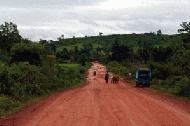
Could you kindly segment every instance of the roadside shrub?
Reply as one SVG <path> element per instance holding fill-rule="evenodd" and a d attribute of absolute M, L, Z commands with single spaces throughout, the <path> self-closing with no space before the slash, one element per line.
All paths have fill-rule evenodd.
<path fill-rule="evenodd" d="M 154 62 L 151 62 L 150 65 L 150 67 L 152 71 L 152 76 L 153 78 L 157 78 L 162 80 L 166 80 L 172 73 L 172 66 L 171 66 L 167 64 L 163 64 L 162 62 L 162 64 Z"/>
<path fill-rule="evenodd" d="M 177 51 L 173 57 L 171 58 L 171 62 L 173 62 L 173 64 L 174 64 L 176 68 L 178 68 L 181 75 L 190 76 L 190 63 L 189 65 L 190 59 L 190 50 L 179 50 L 181 51 Z"/>
<path fill-rule="evenodd" d="M 176 82 L 175 86 L 176 90 L 175 94 L 181 96 L 186 97 L 190 97 L 190 79 L 187 77 L 183 77 L 181 80 Z"/>
<path fill-rule="evenodd" d="M 1 49 L 0 51 L 0 63 L 7 63 L 9 61 L 9 57 L 8 54 L 2 53 Z"/>
<path fill-rule="evenodd" d="M 129 71 L 130 70 L 126 69 L 128 68 L 115 61 L 108 63 L 107 67 L 108 71 L 110 71 L 117 74 L 122 75 L 127 75 Z"/>
<path fill-rule="evenodd" d="M 84 73 L 86 66 L 81 67 L 81 65 L 77 64 L 60 64 L 56 66 L 53 66 L 48 64 L 41 66 L 30 65 L 28 62 L 19 62 L 21 63 L 16 63 L 9 65 L 11 66 L 1 65 L 0 68 L 0 116 L 1 116 L 10 112 L 13 112 L 15 108 L 19 107 L 21 104 L 26 102 L 32 99 L 40 96 L 45 95 L 54 91 L 62 90 L 63 89 L 70 88 L 80 83 L 82 79 L 82 76 Z M 1 97 L 2 95 L 3 99 L 2 101 Z"/>
<path fill-rule="evenodd" d="M 55 67 L 50 67 L 46 66 L 40 67 L 34 65 L 30 65 L 30 64 L 26 62 L 22 62 L 22 63 L 13 64 L 9 66 L 5 66 L 0 69 L 0 94 L 1 94 L 13 97 L 19 99 L 24 99 L 28 97 L 39 96 L 55 90 L 70 87 L 78 83 L 79 83 L 82 78 L 82 74 L 84 73 L 84 68 L 83 68 L 78 64 L 60 64 L 59 66 Z"/>
<path fill-rule="evenodd" d="M 12 96 L 16 98 L 19 98 L 27 96 L 34 96 L 43 94 L 43 92 L 40 88 L 41 85 L 39 84 L 43 82 L 44 78 L 43 74 L 40 73 L 40 71 L 39 67 L 31 65 L 29 65 L 29 63 L 23 63 L 13 64 L 9 67 L 5 67 L 0 73 L 0 78 L 1 76 L 0 83 L 0 93 L 6 95 Z"/>
<path fill-rule="evenodd" d="M 83 77 L 81 75 L 81 72 L 85 72 L 81 70 L 83 69 L 82 68 L 81 65 L 77 64 L 61 64 L 57 65 L 57 67 L 59 72 L 58 73 L 58 77 L 63 79 L 64 80 L 70 80 L 79 78 Z"/>
<path fill-rule="evenodd" d="M 0 109 L 1 107 L 0 112 L 0 116 L 4 116 L 12 112 L 13 110 L 11 109 L 15 108 L 15 109 L 19 106 L 19 102 L 17 100 L 17 102 L 14 100 L 10 98 L 4 96 L 0 96 Z"/>
<path fill-rule="evenodd" d="M 172 76 L 170 77 L 165 80 L 161 81 L 161 83 L 159 84 L 152 83 L 154 84 L 153 87 L 157 89 L 169 92 L 174 95 L 176 95 L 184 97 L 190 97 L 190 78 L 189 78 L 185 76 Z"/>
<path fill-rule="evenodd" d="M 34 65 L 38 66 L 42 64 L 42 60 L 45 50 L 43 46 L 38 44 L 30 43 L 21 43 L 17 44 L 11 48 L 11 54 L 12 54 L 11 58 L 10 63 L 21 62 L 28 62 L 32 65 Z"/>

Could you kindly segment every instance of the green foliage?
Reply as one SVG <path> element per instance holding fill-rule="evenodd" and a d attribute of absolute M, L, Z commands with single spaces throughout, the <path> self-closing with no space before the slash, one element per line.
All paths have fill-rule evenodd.
<path fill-rule="evenodd" d="M 30 65 L 27 63 L 21 63 L 17 64 L 13 64 L 9 67 L 7 67 L 2 70 L 1 69 L 0 77 L 1 75 L 0 88 L 0 93 L 2 94 L 11 96 L 16 98 L 19 99 L 23 97 L 31 96 L 35 96 L 43 94 L 43 92 L 40 88 L 40 83 L 42 83 L 44 77 L 40 72 L 39 68 L 35 66 Z"/>
<path fill-rule="evenodd" d="M 67 50 L 66 48 L 60 52 L 57 52 L 58 56 L 56 58 L 56 53 L 58 42 L 43 40 L 40 41 L 40 43 L 34 43 L 30 40 L 24 39 L 20 36 L 16 25 L 12 23 L 6 23 L 0 26 L 0 116 L 5 115 L 13 111 L 23 103 L 25 103 L 30 100 L 50 93 L 59 90 L 61 90 L 72 87 L 79 84 L 83 78 L 83 75 L 87 67 L 88 68 L 91 55 L 93 49 L 92 44 L 88 43 L 82 44 L 81 48 L 76 47 L 72 50 Z M 58 59 L 64 60 L 70 60 L 70 62 L 77 62 L 82 64 L 83 66 L 79 64 L 60 64 Z"/>
<path fill-rule="evenodd" d="M 56 51 L 57 46 L 57 42 L 53 42 L 52 40 L 49 41 L 45 40 L 41 40 L 40 39 L 39 44 L 44 46 L 47 52 L 47 53 L 52 54 L 54 54 Z"/>
<path fill-rule="evenodd" d="M 162 64 L 154 62 L 152 62 L 151 64 L 150 62 L 150 67 L 152 71 L 152 76 L 153 78 L 157 78 L 161 80 L 165 80 L 166 79 L 170 76 L 171 76 L 172 70 L 172 66 L 171 66 L 168 64 Z"/>
<path fill-rule="evenodd" d="M 187 22 L 181 22 L 183 23 L 179 25 L 182 27 L 182 28 L 178 30 L 178 32 L 183 33 L 183 32 L 187 32 L 190 33 L 190 21 L 189 23 Z"/>
<path fill-rule="evenodd" d="M 183 47 L 186 49 L 190 49 L 190 33 L 186 33 L 188 34 L 183 34 Z"/>
<path fill-rule="evenodd" d="M 67 49 L 65 47 L 62 51 L 57 53 L 57 57 L 62 60 L 69 60 L 70 59 L 70 55 Z"/>
<path fill-rule="evenodd" d="M 79 63 L 83 66 L 85 66 L 86 63 L 90 61 L 90 59 L 94 56 L 92 55 L 93 51 L 93 47 L 91 43 L 83 43 L 82 48 L 79 49 L 78 46 L 75 46 L 74 49 L 70 50 L 66 49 L 68 48 L 63 48 L 63 50 L 58 52 L 57 53 L 57 58 L 63 62 L 65 61 L 66 62 L 70 62 L 68 61 L 72 62 Z"/>
<path fill-rule="evenodd" d="M 7 110 L 5 106 L 1 106 L 1 103 L 0 106 L 0 112 L 5 113 L 7 113 L 15 108 L 14 104 L 15 102 L 19 102 L 18 106 L 22 103 L 34 98 L 51 93 L 51 92 L 68 88 L 75 86 L 79 84 L 83 78 L 84 70 L 85 68 L 82 67 L 78 64 L 60 64 L 55 66 L 49 67 L 49 65 L 45 65 L 41 66 L 29 65 L 31 64 L 24 62 L 20 62 L 22 63 L 13 64 L 9 66 L 1 66 L 0 69 L 0 96 L 4 95 L 11 100 L 7 102 L 13 102 L 9 104 L 14 108 L 11 108 L 11 110 Z M 6 102 L 2 104 L 6 106 Z M 0 113 L 0 117 L 2 114 Z"/>
<path fill-rule="evenodd" d="M 0 82 L 0 94 L 11 96 L 18 99 L 22 99 L 26 98 L 30 96 L 39 96 L 44 94 L 52 90 L 55 90 L 50 86 L 53 86 L 57 88 L 62 87 L 63 89 L 64 85 L 66 85 L 75 84 L 81 80 L 82 78 L 83 71 L 80 65 L 78 64 L 60 64 L 55 67 L 54 67 L 47 69 L 47 67 L 40 67 L 42 68 L 32 65 L 27 64 L 29 63 L 20 63 L 16 64 L 12 64 L 10 67 L 2 68 L 0 72 L 1 81 Z M 54 85 L 51 84 L 54 83 Z M 67 83 L 64 82 L 66 81 Z"/>
<path fill-rule="evenodd" d="M 35 52 L 39 54 L 40 55 L 44 54 L 45 52 L 44 46 L 36 43 L 20 43 L 18 44 L 17 44 L 11 48 L 11 54 L 13 54 L 17 52 L 22 52 L 23 50 L 27 50 L 31 52 Z"/>
<path fill-rule="evenodd" d="M 21 43 L 17 44 L 11 48 L 11 54 L 12 54 L 11 58 L 10 63 L 21 62 L 28 62 L 32 65 L 41 65 L 42 63 L 42 58 L 44 57 L 45 51 L 44 47 L 41 45 L 33 43 Z"/>
<path fill-rule="evenodd" d="M 57 65 L 59 72 L 58 76 L 64 80 L 64 79 L 68 80 L 72 78 L 75 78 L 80 79 L 81 77 L 80 70 L 81 66 L 78 64 L 61 64 Z"/>
<path fill-rule="evenodd" d="M 19 105 L 19 103 L 20 102 L 16 101 L 15 100 L 5 96 L 0 96 L 0 109 L 1 107 L 0 112 L 0 117 L 5 116 L 8 114 L 10 114 L 13 110 L 14 112 Z M 14 111 L 13 109 L 14 107 Z"/>
<path fill-rule="evenodd" d="M 160 90 L 166 91 L 174 95 L 185 97 L 190 98 L 190 79 L 186 76 L 173 76 L 166 79 L 167 80 L 162 80 L 160 84 L 156 84 L 152 85 L 152 87 Z"/>
<path fill-rule="evenodd" d="M 129 57 L 129 50 L 130 52 L 129 47 L 128 47 L 124 45 L 120 45 L 116 40 L 115 42 L 112 46 L 112 51 L 111 49 L 112 53 L 112 58 L 111 56 L 112 60 L 121 61 L 122 61 L 128 58 L 126 57 Z"/>
<path fill-rule="evenodd" d="M 110 71 L 117 74 L 125 76 L 128 75 L 129 71 L 130 70 L 126 67 L 115 61 L 111 62 L 109 62 L 107 66 L 108 71 Z"/>
<path fill-rule="evenodd" d="M 7 63 L 9 60 L 9 55 L 5 53 L 2 53 L 0 50 L 0 62 L 3 63 Z"/>
<path fill-rule="evenodd" d="M 157 33 L 157 35 L 162 35 L 162 31 L 160 30 L 158 30 Z"/>
<path fill-rule="evenodd" d="M 16 43 L 20 43 L 22 38 L 19 34 L 19 32 L 17 28 L 17 25 L 11 22 L 9 23 L 5 22 L 5 24 L 0 25 L 0 48 L 5 51 L 9 51 L 12 46 Z"/>
<path fill-rule="evenodd" d="M 187 77 L 183 77 L 180 81 L 176 82 L 176 86 L 178 90 L 175 92 L 176 94 L 180 96 L 189 97 L 190 99 L 190 79 Z"/>
<path fill-rule="evenodd" d="M 185 33 L 187 34 L 183 34 L 183 47 L 187 49 L 190 49 L 190 22 L 188 23 L 189 22 L 184 22 L 179 26 L 183 27 L 177 31 L 180 33 Z"/>
<path fill-rule="evenodd" d="M 190 63 L 189 65 L 190 59 L 190 51 L 188 50 L 178 50 L 178 52 L 177 50 L 171 59 L 171 61 L 174 65 L 176 69 L 177 68 L 179 69 L 178 72 L 179 74 L 187 76 L 190 76 Z"/>
<path fill-rule="evenodd" d="M 66 49 L 70 50 L 74 49 L 75 46 L 78 46 L 79 49 L 83 48 L 83 44 L 86 43 L 91 43 L 94 51 L 95 50 L 98 48 L 100 48 L 106 50 L 111 50 L 112 46 L 113 43 L 117 40 L 120 45 L 125 45 L 131 47 L 143 47 L 143 46 L 147 47 L 147 45 L 150 46 L 155 46 L 166 47 L 176 45 L 178 45 L 182 43 L 181 35 L 168 35 L 162 34 L 161 36 L 159 35 L 147 33 L 143 34 L 121 34 L 113 35 L 103 36 L 100 38 L 99 36 L 95 36 L 86 38 L 75 38 L 75 40 L 71 39 L 64 39 L 64 43 L 63 41 L 59 42 L 58 43 L 57 49 L 60 50 L 64 49 L 62 48 L 68 48 Z"/>
<path fill-rule="evenodd" d="M 51 79 L 53 80 L 47 83 L 50 83 L 50 87 L 47 88 L 50 89 L 51 89 L 51 86 L 57 89 L 68 88 L 80 83 L 82 79 L 82 76 L 84 72 L 82 67 L 78 64 L 62 64 L 64 63 L 56 65 L 56 76 L 54 75 L 55 77 Z M 54 84 L 51 83 L 54 82 Z"/>

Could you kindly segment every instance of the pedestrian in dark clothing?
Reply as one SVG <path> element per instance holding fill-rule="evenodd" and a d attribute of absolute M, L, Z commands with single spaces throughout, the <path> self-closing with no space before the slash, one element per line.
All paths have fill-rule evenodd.
<path fill-rule="evenodd" d="M 105 77 L 106 83 L 108 83 L 109 78 L 109 74 L 107 70 L 107 74 L 106 72 Z"/>
<path fill-rule="evenodd" d="M 94 74 L 95 77 L 96 75 L 96 69 L 93 74 Z"/>

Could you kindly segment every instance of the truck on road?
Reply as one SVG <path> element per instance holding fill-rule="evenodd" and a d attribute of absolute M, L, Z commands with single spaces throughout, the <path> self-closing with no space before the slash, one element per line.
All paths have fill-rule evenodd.
<path fill-rule="evenodd" d="M 144 86 L 149 87 L 150 86 L 151 76 L 151 70 L 148 68 L 138 68 L 136 72 L 136 85 L 137 87 L 141 85 Z"/>

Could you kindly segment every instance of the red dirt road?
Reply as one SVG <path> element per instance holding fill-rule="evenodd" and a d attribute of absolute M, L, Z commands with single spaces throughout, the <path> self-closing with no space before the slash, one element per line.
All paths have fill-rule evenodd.
<path fill-rule="evenodd" d="M 7 119 L 0 121 L 0 125 L 7 126 L 190 126 L 190 106 L 189 102 L 185 102 L 173 99 L 167 98 L 152 92 L 147 89 L 139 88 L 126 84 L 126 82 L 119 82 L 119 84 L 106 84 L 103 78 L 105 73 L 105 69 L 102 65 L 98 64 L 94 64 L 90 70 L 88 76 L 87 80 L 87 84 L 83 87 L 59 93 L 49 97 L 30 107 L 29 107 Z M 93 75 L 93 69 L 97 69 L 97 75 L 95 78 Z"/>

